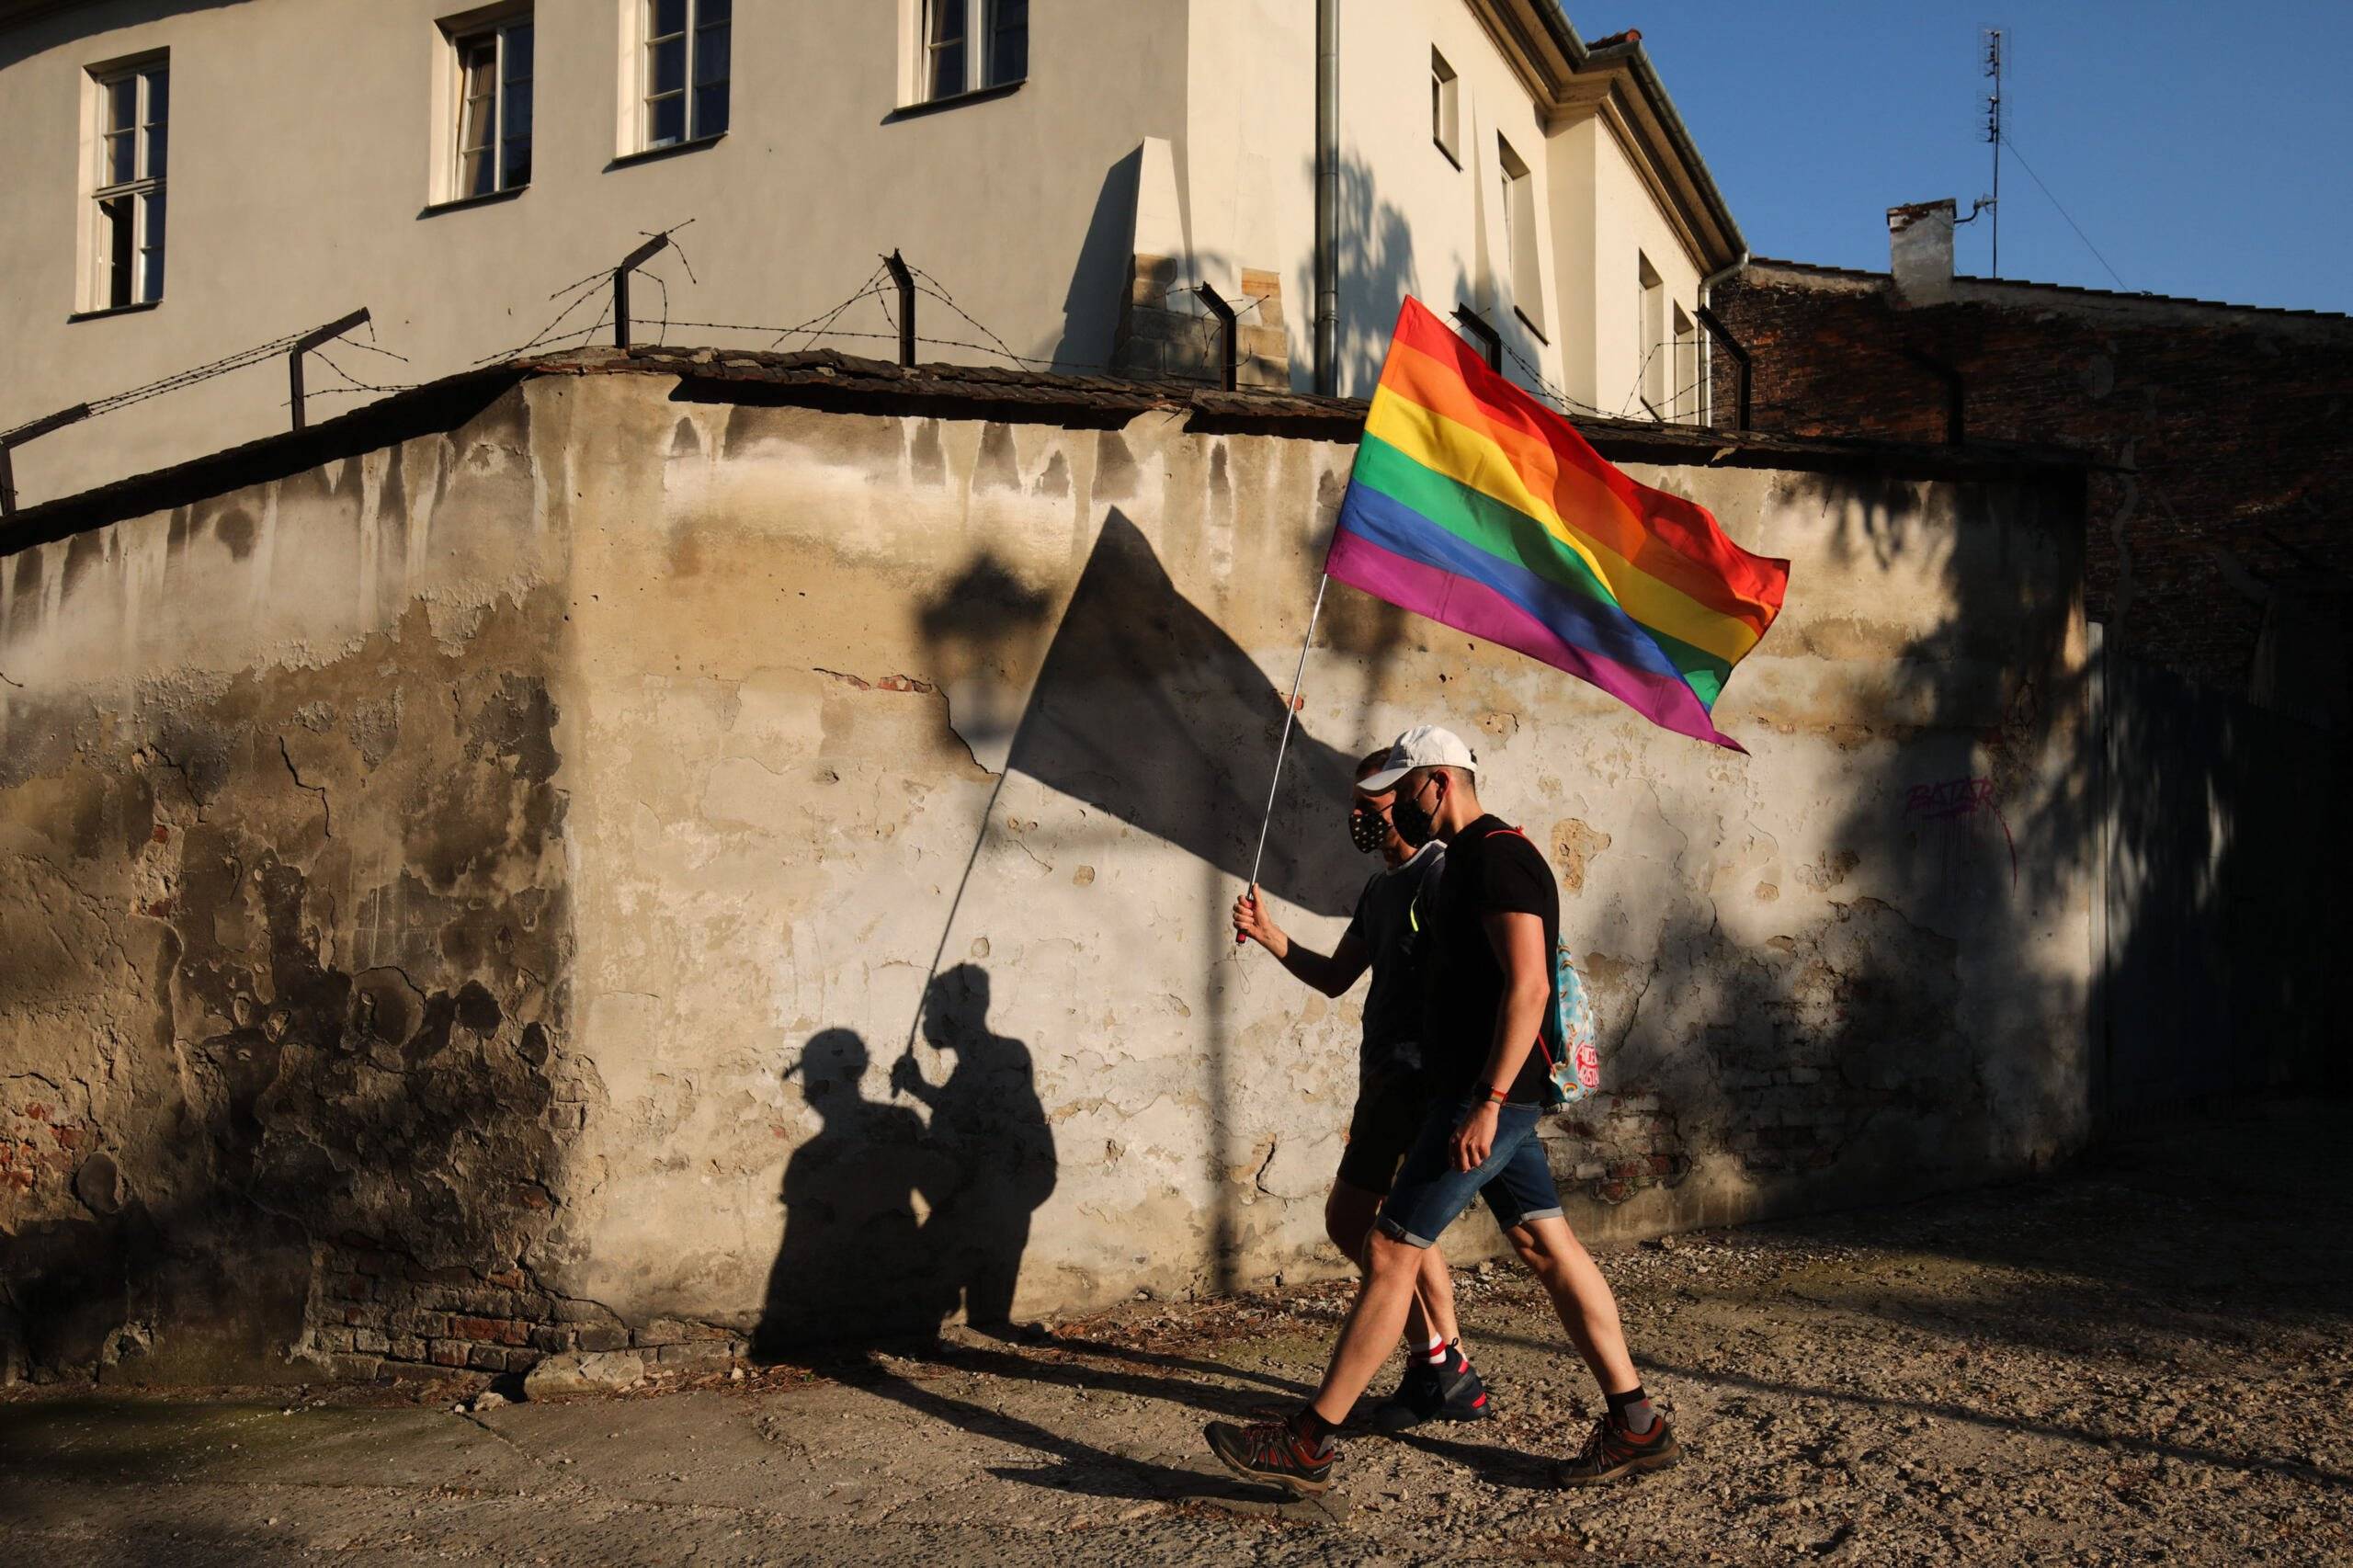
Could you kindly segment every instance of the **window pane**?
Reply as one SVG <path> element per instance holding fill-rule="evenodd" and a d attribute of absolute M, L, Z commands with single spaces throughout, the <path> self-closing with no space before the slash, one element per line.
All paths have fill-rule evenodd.
<path fill-rule="evenodd" d="M 136 77 L 124 77 L 106 85 L 105 128 L 109 131 L 129 129 L 136 123 Z"/>
<path fill-rule="evenodd" d="M 930 25 L 927 42 L 935 46 L 961 41 L 966 35 L 966 0 L 929 0 L 929 16 Z"/>
<path fill-rule="evenodd" d="M 505 78 L 510 84 L 527 81 L 533 75 L 532 64 L 534 39 L 531 23 L 519 23 L 506 29 L 506 50 Z"/>
<path fill-rule="evenodd" d="M 165 195 L 156 191 L 143 198 L 145 208 L 145 244 L 141 255 L 140 301 L 151 301 L 160 299 L 163 291 L 165 248 Z"/>
<path fill-rule="evenodd" d="M 682 140 L 684 135 L 685 102 L 683 95 L 673 95 L 649 104 L 649 146 L 664 146 Z"/>
<path fill-rule="evenodd" d="M 649 0 L 649 22 L 647 37 L 651 40 L 683 31 L 686 26 L 687 0 Z"/>
<path fill-rule="evenodd" d="M 696 9 L 696 19 L 698 24 L 707 26 L 722 26 L 730 19 L 732 12 L 732 0 L 701 0 L 701 4 Z"/>
<path fill-rule="evenodd" d="M 729 86 L 722 83 L 697 89 L 694 99 L 693 133 L 698 138 L 719 135 L 727 130 L 729 110 Z"/>
<path fill-rule="evenodd" d="M 461 153 L 459 194 L 461 198 L 487 195 L 493 190 L 494 176 L 493 148 L 484 146 Z"/>
<path fill-rule="evenodd" d="M 145 146 L 146 165 L 143 176 L 150 179 L 160 179 L 165 175 L 168 131 L 166 126 L 155 125 L 145 132 Z"/>
<path fill-rule="evenodd" d="M 932 73 L 929 96 L 935 99 L 965 92 L 966 87 L 965 53 L 963 44 L 961 40 L 936 47 L 932 51 Z"/>
<path fill-rule="evenodd" d="M 153 68 L 143 74 L 147 88 L 146 121 L 150 124 L 163 124 L 168 120 L 168 71 L 163 68 Z"/>
<path fill-rule="evenodd" d="M 989 83 L 993 85 L 1020 81 L 1026 77 L 1028 32 L 1027 20 L 1028 0 L 996 0 L 989 58 Z"/>
<path fill-rule="evenodd" d="M 501 135 L 511 143 L 518 139 L 528 142 L 531 131 L 533 85 L 529 81 L 510 85 L 506 90 L 502 105 Z"/>
<path fill-rule="evenodd" d="M 101 183 L 108 185 L 121 184 L 135 178 L 134 152 L 135 131 L 125 131 L 107 135 L 101 163 Z"/>
<path fill-rule="evenodd" d="M 698 30 L 695 40 L 693 68 L 694 80 L 698 85 L 727 82 L 730 77 L 730 47 L 731 30 L 725 23 L 712 27 L 706 27 Z"/>
<path fill-rule="evenodd" d="M 105 305 L 118 306 L 131 303 L 133 220 L 132 198 L 119 197 L 99 203 L 101 259 Z"/>
<path fill-rule="evenodd" d="M 504 185 L 506 188 L 516 188 L 529 184 L 530 177 L 531 143 L 529 135 L 510 140 L 505 143 Z"/>
<path fill-rule="evenodd" d="M 680 91 L 686 84 L 687 43 L 685 37 L 681 35 L 651 45 L 649 96 Z"/>

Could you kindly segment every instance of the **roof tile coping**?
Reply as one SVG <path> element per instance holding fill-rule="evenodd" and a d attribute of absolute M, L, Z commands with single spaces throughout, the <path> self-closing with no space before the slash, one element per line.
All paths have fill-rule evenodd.
<path fill-rule="evenodd" d="M 0 556 L 111 523 L 183 505 L 461 423 L 521 382 L 538 377 L 635 374 L 676 376 L 689 400 L 763 402 L 879 413 L 926 412 L 949 417 L 1016 421 L 1047 418 L 1081 426 L 1114 428 L 1154 410 L 1188 415 L 1188 430 L 1353 442 L 1361 430 L 1368 402 L 1275 389 L 1225 390 L 1179 380 L 1143 381 L 942 362 L 906 367 L 824 349 L 784 353 L 705 347 L 641 346 L 573 350 L 502 361 L 411 388 L 326 420 L 27 507 L 0 523 Z M 1606 459 L 1665 464 L 1863 471 L 1927 479 L 2044 478 L 2106 466 L 2092 454 L 2060 447 L 1979 441 L 1959 448 L 1859 437 L 1807 437 L 1574 415 L 1568 420 Z"/>
<path fill-rule="evenodd" d="M 1955 273 L 1952 282 L 1993 289 L 2014 289 L 2148 305 L 2179 305 L 2336 323 L 2353 323 L 2353 315 L 2316 309 L 2255 305 L 2143 291 L 2109 290 L 2016 278 L 1987 278 Z M 1892 282 L 1892 273 L 1789 259 L 1756 256 L 1749 259 L 1743 271 L 1774 269 L 1865 282 Z"/>

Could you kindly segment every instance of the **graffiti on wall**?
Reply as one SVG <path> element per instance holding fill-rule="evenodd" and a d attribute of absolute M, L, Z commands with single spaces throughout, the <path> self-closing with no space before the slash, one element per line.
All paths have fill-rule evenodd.
<path fill-rule="evenodd" d="M 1995 779 L 1981 777 L 1909 785 L 1905 794 L 1902 815 L 1908 821 L 1938 824 L 1938 842 L 1949 869 L 1955 856 L 1963 852 L 1978 825 L 1989 821 L 2000 829 L 2008 857 L 2013 886 L 2018 878 L 2018 859 L 2015 841 L 2000 810 Z"/>

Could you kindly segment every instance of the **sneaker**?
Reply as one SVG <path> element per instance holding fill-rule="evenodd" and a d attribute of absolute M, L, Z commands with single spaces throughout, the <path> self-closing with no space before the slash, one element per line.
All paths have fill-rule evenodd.
<path fill-rule="evenodd" d="M 1462 1422 L 1488 1419 L 1493 1414 L 1488 1393 L 1479 1376 L 1456 1348 L 1449 1346 L 1449 1366 L 1433 1366 L 1419 1356 L 1411 1356 L 1397 1392 L 1376 1406 L 1370 1419 L 1376 1430 L 1392 1434 L 1404 1431 L 1434 1419 Z"/>
<path fill-rule="evenodd" d="M 1578 1454 L 1555 1465 L 1552 1475 L 1556 1485 L 1565 1487 L 1603 1483 L 1634 1472 L 1667 1468 L 1683 1457 L 1666 1418 L 1659 1416 L 1648 1434 L 1637 1437 L 1614 1416 L 1603 1416 Z"/>
<path fill-rule="evenodd" d="M 1241 1426 L 1213 1421 L 1204 1428 L 1211 1450 L 1229 1469 L 1246 1478 L 1280 1486 L 1296 1495 L 1318 1494 L 1330 1488 L 1337 1447 L 1327 1445 L 1319 1451 L 1294 1432 L 1287 1419 Z"/>

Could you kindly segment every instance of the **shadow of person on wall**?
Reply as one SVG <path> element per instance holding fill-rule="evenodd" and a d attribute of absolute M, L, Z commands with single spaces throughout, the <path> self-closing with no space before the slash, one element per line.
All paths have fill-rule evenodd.
<path fill-rule="evenodd" d="M 865 1099 L 860 1085 L 871 1060 L 865 1040 L 852 1030 L 826 1029 L 813 1037 L 786 1076 L 799 1076 L 803 1096 L 821 1119 L 820 1130 L 790 1155 L 782 1182 L 785 1232 L 769 1277 L 752 1354 L 760 1360 L 774 1361 L 790 1346 L 817 1342 L 870 1343 L 878 1338 L 935 1333 L 952 1304 L 954 1289 L 919 1221 L 915 1199 L 951 1187 L 954 1172 L 932 1149 L 921 1119 L 908 1107 Z"/>
<path fill-rule="evenodd" d="M 968 1324 L 994 1330 L 1008 1324 L 1032 1214 L 1055 1189 L 1058 1165 L 1051 1133 L 1036 1090 L 1030 1051 L 1023 1041 L 996 1034 L 987 1026 L 992 990 L 988 971 L 973 964 L 961 964 L 940 973 L 927 988 L 920 1025 L 925 1040 L 955 1063 L 946 1081 L 935 1086 L 926 1079 L 912 1051 L 892 1065 L 892 1086 L 929 1108 L 929 1148 L 950 1173 L 946 1189 L 923 1193 L 931 1210 L 918 1238 L 945 1282 L 948 1312 L 961 1305 Z"/>

